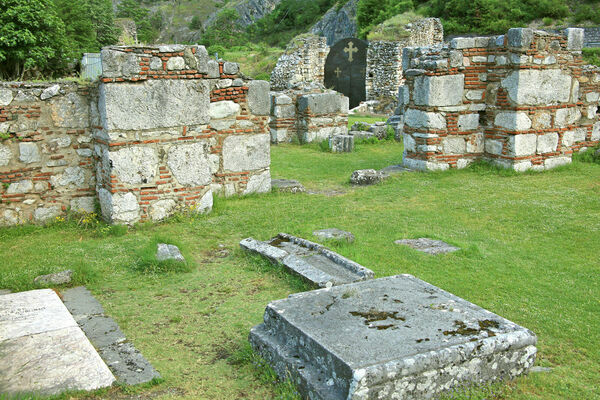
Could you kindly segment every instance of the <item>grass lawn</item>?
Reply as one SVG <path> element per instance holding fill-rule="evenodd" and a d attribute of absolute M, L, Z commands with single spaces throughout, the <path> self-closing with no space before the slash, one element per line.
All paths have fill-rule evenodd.
<path fill-rule="evenodd" d="M 77 284 L 85 283 L 138 349 L 152 362 L 166 380 L 158 385 L 136 389 L 116 388 L 93 395 L 98 398 L 128 398 L 132 391 L 143 397 L 202 399 L 244 399 L 285 398 L 286 391 L 268 382 L 274 379 L 263 369 L 257 370 L 247 358 L 247 336 L 251 327 L 261 322 L 266 303 L 308 288 L 301 281 L 255 258 L 247 257 L 239 250 L 238 241 L 250 236 L 264 241 L 281 231 L 314 240 L 311 234 L 314 229 L 335 227 L 355 233 L 356 243 L 332 248 L 375 271 L 377 278 L 407 272 L 526 327 L 539 335 L 537 364 L 555 368 L 549 373 L 532 374 L 503 387 L 495 399 L 599 399 L 600 365 L 600 165 L 577 162 L 550 172 L 515 174 L 480 166 L 460 171 L 402 174 L 373 187 L 353 188 L 347 182 L 353 169 L 380 168 L 401 162 L 402 146 L 392 142 L 370 145 L 359 145 L 353 154 L 335 154 L 318 151 L 318 146 L 277 146 L 272 148 L 272 177 L 299 179 L 307 188 L 324 194 L 265 194 L 232 199 L 216 199 L 213 214 L 194 218 L 176 218 L 159 225 L 138 225 L 124 235 L 99 236 L 97 230 L 78 228 L 72 223 L 59 223 L 47 228 L 23 227 L 0 229 L 0 288 L 19 290 L 32 289 L 35 275 L 74 268 Z M 179 244 L 190 262 L 191 272 L 148 274 L 136 272 L 145 247 L 160 238 Z M 396 239 L 425 237 L 440 238 L 463 249 L 457 253 L 432 257 L 392 243 Z"/>

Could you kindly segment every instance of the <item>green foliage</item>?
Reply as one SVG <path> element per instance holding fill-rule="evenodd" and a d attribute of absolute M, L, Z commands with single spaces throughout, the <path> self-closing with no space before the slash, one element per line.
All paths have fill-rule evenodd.
<path fill-rule="evenodd" d="M 3 0 L 0 10 L 0 76 L 5 79 L 11 79 L 27 77 L 50 73 L 63 68 L 65 64 L 64 54 L 65 42 L 65 27 L 63 21 L 58 17 L 54 3 L 50 0 Z"/>
<path fill-rule="evenodd" d="M 413 0 L 360 0 L 357 7 L 357 17 L 358 33 L 360 38 L 366 38 L 368 34 L 374 26 L 380 24 L 394 16 L 413 9 Z"/>
<path fill-rule="evenodd" d="M 589 148 L 585 151 L 580 153 L 576 153 L 572 156 L 574 161 L 590 163 L 600 164 L 600 146 L 593 148 Z"/>
<path fill-rule="evenodd" d="M 198 15 L 194 15 L 189 25 L 189 29 L 192 30 L 200 30 L 202 27 L 202 23 L 201 19 Z"/>
<path fill-rule="evenodd" d="M 600 48 L 585 48 L 581 51 L 583 52 L 583 56 L 585 63 L 593 65 L 600 66 Z"/>
<path fill-rule="evenodd" d="M 239 13 L 234 9 L 225 9 L 218 14 L 216 19 L 212 26 L 206 30 L 202 38 L 202 44 L 209 48 L 213 46 L 222 46 L 229 48 L 233 46 L 246 44 L 248 40 L 243 33 L 243 29 L 237 21 L 239 18 Z"/>
<path fill-rule="evenodd" d="M 586 0 L 584 1 L 578 2 L 572 5 L 576 6 L 575 11 L 573 17 L 573 22 L 577 24 L 588 21 L 596 24 L 600 24 L 600 5 L 598 0 Z"/>
<path fill-rule="evenodd" d="M 151 14 L 150 10 L 142 7 L 138 1 L 134 0 L 123 0 L 117 7 L 117 12 L 116 16 L 120 18 L 129 18 L 134 20 L 136 24 L 138 40 L 143 43 L 151 43 L 158 37 L 160 26 L 162 26 L 162 14 L 156 13 Z"/>
<path fill-rule="evenodd" d="M 87 0 L 92 24 L 96 32 L 96 39 L 97 49 L 101 48 L 101 47 L 117 43 L 118 39 L 118 31 L 114 23 L 114 13 L 111 0 Z"/>
<path fill-rule="evenodd" d="M 57 11 L 65 26 L 65 46 L 63 50 L 66 56 L 71 60 L 78 60 L 82 53 L 94 51 L 98 49 L 96 38 L 96 32 L 92 23 L 91 11 L 86 2 L 81 1 L 63 0 L 54 0 Z"/>
<path fill-rule="evenodd" d="M 366 36 L 367 40 L 387 40 L 394 41 L 399 39 L 408 37 L 410 33 L 405 28 L 406 25 L 423 17 L 412 11 L 408 11 L 386 20 L 378 25 L 374 26 Z"/>
<path fill-rule="evenodd" d="M 326 139 L 319 142 L 319 149 L 324 152 L 331 152 L 331 150 L 328 139 Z"/>

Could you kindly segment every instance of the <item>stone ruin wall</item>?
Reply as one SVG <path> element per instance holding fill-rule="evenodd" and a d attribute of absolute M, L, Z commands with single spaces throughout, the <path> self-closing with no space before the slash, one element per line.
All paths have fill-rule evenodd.
<path fill-rule="evenodd" d="M 160 220 L 184 208 L 205 212 L 211 210 L 214 192 L 229 195 L 270 191 L 269 104 L 269 83 L 262 81 L 246 81 L 240 78 L 237 64 L 210 60 L 204 47 L 171 45 L 148 47 L 113 47 L 102 50 L 104 73 L 98 85 L 79 86 L 74 83 L 42 84 L 4 83 L 0 88 L 0 131 L 11 133 L 0 145 L 0 179 L 3 185 L 0 191 L 0 224 L 11 225 L 27 222 L 45 223 L 68 210 L 94 212 L 95 202 L 99 201 L 103 217 L 112 223 L 131 223 L 147 220 Z"/>
<path fill-rule="evenodd" d="M 600 69 L 583 65 L 581 50 L 583 43 L 583 31 L 579 29 L 567 29 L 564 36 L 528 29 L 517 28 L 498 38 L 457 38 L 444 48 L 406 48 L 404 54 L 405 90 L 401 90 L 400 101 L 404 109 L 404 165 L 410 168 L 425 170 L 440 170 L 465 167 L 476 159 L 487 159 L 496 164 L 519 171 L 548 169 L 571 162 L 572 152 L 600 143 L 600 118 L 598 111 L 600 92 Z"/>
<path fill-rule="evenodd" d="M 403 40 L 393 41 L 369 41 L 367 53 L 366 88 L 366 100 L 370 101 L 382 98 L 396 98 L 399 86 L 403 85 L 404 81 L 402 70 L 402 52 L 405 47 L 437 46 L 443 43 L 444 37 L 443 27 L 440 20 L 436 18 L 426 18 L 408 25 L 407 29 L 409 36 Z"/>
<path fill-rule="evenodd" d="M 270 81 L 272 89 L 278 91 L 282 91 L 290 89 L 297 89 L 307 83 L 314 83 L 321 86 L 324 84 L 324 79 L 325 63 L 330 50 L 327 44 L 326 38 L 313 35 L 305 35 L 294 39 L 285 52 L 279 59 L 271 75 Z"/>

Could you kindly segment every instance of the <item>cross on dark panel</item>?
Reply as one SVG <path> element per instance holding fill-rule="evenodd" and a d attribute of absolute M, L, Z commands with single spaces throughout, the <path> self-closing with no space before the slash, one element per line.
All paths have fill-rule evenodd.
<path fill-rule="evenodd" d="M 350 98 L 350 107 L 353 108 L 357 106 L 366 99 L 366 90 L 365 86 L 366 74 L 367 42 L 354 38 L 348 38 L 337 42 L 331 49 L 327 58 L 325 66 L 325 87 L 334 89 Z"/>

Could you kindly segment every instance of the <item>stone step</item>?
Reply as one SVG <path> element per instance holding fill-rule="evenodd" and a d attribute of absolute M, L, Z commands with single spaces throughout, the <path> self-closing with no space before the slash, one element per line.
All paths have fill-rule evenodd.
<path fill-rule="evenodd" d="M 252 238 L 245 239 L 240 242 L 240 246 L 247 251 L 257 253 L 277 264 L 281 264 L 310 282 L 322 287 L 333 286 L 370 279 L 374 278 L 374 272 L 316 243 L 283 233 L 265 243 Z"/>

